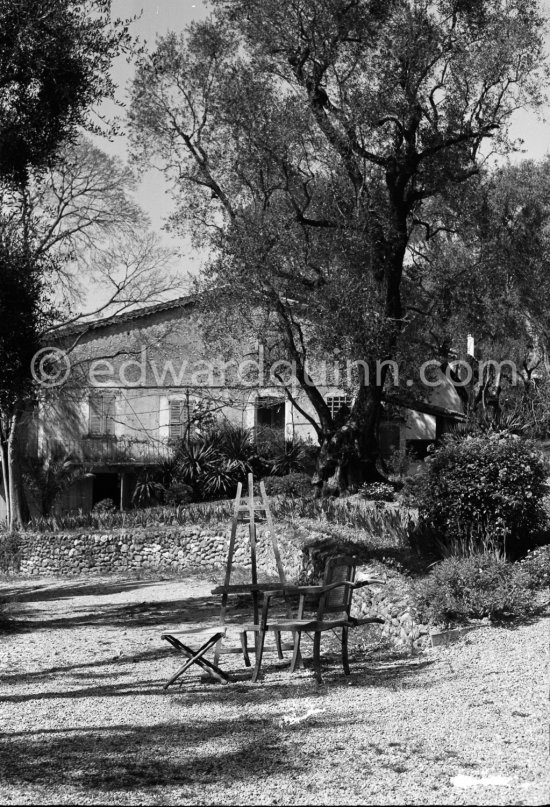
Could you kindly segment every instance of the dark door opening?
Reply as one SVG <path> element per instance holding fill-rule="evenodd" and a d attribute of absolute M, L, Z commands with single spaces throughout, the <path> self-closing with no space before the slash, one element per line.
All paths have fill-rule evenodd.
<path fill-rule="evenodd" d="M 112 499 L 117 509 L 120 507 L 120 481 L 118 473 L 94 473 L 93 490 L 93 505 L 105 499 Z"/>
<path fill-rule="evenodd" d="M 256 410 L 256 424 L 258 432 L 269 430 L 276 432 L 284 432 L 285 426 L 285 400 L 272 397 L 261 397 L 257 399 Z"/>

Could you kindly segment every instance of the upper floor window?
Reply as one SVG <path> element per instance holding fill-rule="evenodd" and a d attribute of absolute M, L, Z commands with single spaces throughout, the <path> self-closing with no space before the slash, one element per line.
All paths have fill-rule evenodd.
<path fill-rule="evenodd" d="M 200 436 L 206 432 L 215 425 L 215 411 L 210 401 L 194 397 L 187 397 L 183 399 L 172 399 L 169 403 L 169 438 L 175 439 Z"/>
<path fill-rule="evenodd" d="M 185 402 L 181 400 L 171 400 L 169 404 L 169 437 L 172 439 L 180 438 L 184 436 L 185 425 L 187 421 L 185 410 Z"/>
<path fill-rule="evenodd" d="M 351 405 L 351 397 L 346 394 L 342 394 L 339 393 L 326 396 L 326 402 L 328 406 L 330 411 L 331 417 L 335 417 L 345 405 L 348 409 Z"/>
<path fill-rule="evenodd" d="M 256 427 L 260 430 L 269 429 L 277 431 L 284 431 L 285 425 L 285 399 L 267 396 L 259 396 L 256 402 Z"/>
<path fill-rule="evenodd" d="M 95 435 L 115 435 L 115 399 L 113 394 L 95 394 L 89 398 L 89 433 Z"/>

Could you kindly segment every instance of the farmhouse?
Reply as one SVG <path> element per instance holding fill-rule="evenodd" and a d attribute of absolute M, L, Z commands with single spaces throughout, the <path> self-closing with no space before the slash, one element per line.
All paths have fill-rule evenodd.
<path fill-rule="evenodd" d="M 200 432 L 212 418 L 225 419 L 257 433 L 268 428 L 281 436 L 316 441 L 315 431 L 307 417 L 315 414 L 303 391 L 293 388 L 294 406 L 273 373 L 270 339 L 264 334 L 261 339 L 228 340 L 219 352 L 206 336 L 196 296 L 189 296 L 64 329 L 56 337 L 55 349 L 63 351 L 64 383 L 50 385 L 48 377 L 41 391 L 41 399 L 24 432 L 24 452 L 27 457 L 44 458 L 63 457 L 83 466 L 87 474 L 64 493 L 57 505 L 59 510 L 90 510 L 100 499 L 111 498 L 123 509 L 129 507 L 136 480 L 144 468 L 159 467 L 170 457 L 172 442 L 190 433 Z M 448 385 L 433 391 L 416 409 L 392 407 L 393 416 L 381 425 L 381 442 L 384 453 L 414 447 L 421 458 L 448 418 L 461 409 L 456 391 Z M 334 414 L 350 400 L 329 373 L 321 390 Z M 0 517 L 4 501 L 0 495 Z"/>

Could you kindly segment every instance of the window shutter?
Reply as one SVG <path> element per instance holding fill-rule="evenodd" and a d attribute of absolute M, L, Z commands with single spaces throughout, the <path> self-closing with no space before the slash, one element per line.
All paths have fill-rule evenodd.
<path fill-rule="evenodd" d="M 180 438 L 182 435 L 182 429 L 181 418 L 183 405 L 181 401 L 174 400 L 169 403 L 169 438 Z"/>
<path fill-rule="evenodd" d="M 89 405 L 89 428 L 90 434 L 101 434 L 102 420 L 102 400 L 97 398 L 90 398 Z"/>
<path fill-rule="evenodd" d="M 104 433 L 108 435 L 114 435 L 115 431 L 115 422 L 114 418 L 115 414 L 115 401 L 113 397 L 103 397 L 103 404 L 104 428 Z"/>
<path fill-rule="evenodd" d="M 89 428 L 90 434 L 103 435 L 113 435 L 115 432 L 115 424 L 114 420 L 115 412 L 115 400 L 113 396 L 106 396 L 98 395 L 90 398 L 89 403 Z"/>

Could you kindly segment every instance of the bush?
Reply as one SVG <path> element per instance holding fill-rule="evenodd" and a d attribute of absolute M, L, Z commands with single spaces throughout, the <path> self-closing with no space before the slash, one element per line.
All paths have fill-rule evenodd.
<path fill-rule="evenodd" d="M 188 444 L 182 441 L 177 451 L 176 456 L 177 471 L 176 476 L 178 482 L 190 486 L 194 493 L 194 497 L 200 499 L 211 499 L 233 494 L 244 473 L 242 464 L 235 460 L 229 459 L 218 451 L 213 442 L 208 438 Z"/>
<path fill-rule="evenodd" d="M 423 478 L 426 471 L 423 470 L 414 475 L 406 476 L 403 481 L 403 487 L 401 488 L 399 497 L 402 504 L 408 507 L 417 507 L 426 483 Z"/>
<path fill-rule="evenodd" d="M 92 508 L 92 512 L 97 513 L 114 513 L 117 509 L 115 503 L 112 499 L 106 498 L 96 503 Z"/>
<path fill-rule="evenodd" d="M 376 482 L 372 483 L 366 483 L 362 485 L 358 491 L 362 498 L 367 500 L 384 501 L 393 502 L 395 498 L 395 492 L 392 485 L 382 482 Z"/>
<path fill-rule="evenodd" d="M 547 474 L 546 461 L 531 443 L 510 435 L 492 435 L 451 440 L 436 451 L 427 462 L 427 471 L 419 479 L 419 535 L 428 537 L 424 548 L 439 549 L 439 554 L 445 554 L 445 547 L 454 554 L 465 556 L 482 551 L 490 551 L 504 555 L 510 550 L 515 553 L 530 540 L 530 536 L 539 528 L 545 519 L 542 502 L 546 489 L 545 479 Z M 434 547 L 430 536 L 438 535 L 439 547 Z"/>
<path fill-rule="evenodd" d="M 163 497 L 165 490 L 164 485 L 156 478 L 156 474 L 146 471 L 138 478 L 132 496 L 132 502 L 135 506 L 142 507 L 157 505 Z"/>
<path fill-rule="evenodd" d="M 269 476 L 264 478 L 264 480 L 267 496 L 273 496 L 280 495 L 288 497 L 312 497 L 314 493 L 314 489 L 309 475 L 301 473 L 293 473 L 285 476 Z"/>
<path fill-rule="evenodd" d="M 427 577 L 413 584 L 413 594 L 421 621 L 439 624 L 463 623 L 470 619 L 479 618 L 525 617 L 534 611 L 534 593 L 529 581 L 529 573 L 519 565 L 487 555 L 465 558 L 449 558 L 440 562 Z"/>
<path fill-rule="evenodd" d="M 0 533 L 0 570 L 4 572 L 11 572 L 18 571 L 20 567 L 21 555 L 21 542 L 20 535 L 14 531 L 7 533 Z"/>
<path fill-rule="evenodd" d="M 193 501 L 193 489 L 188 485 L 181 483 L 176 483 L 166 490 L 165 489 L 164 498 L 165 504 L 169 506 L 187 504 Z"/>
<path fill-rule="evenodd" d="M 542 589 L 550 586 L 550 545 L 546 545 L 532 550 L 518 563 L 528 576 L 530 585 L 534 589 Z"/>

